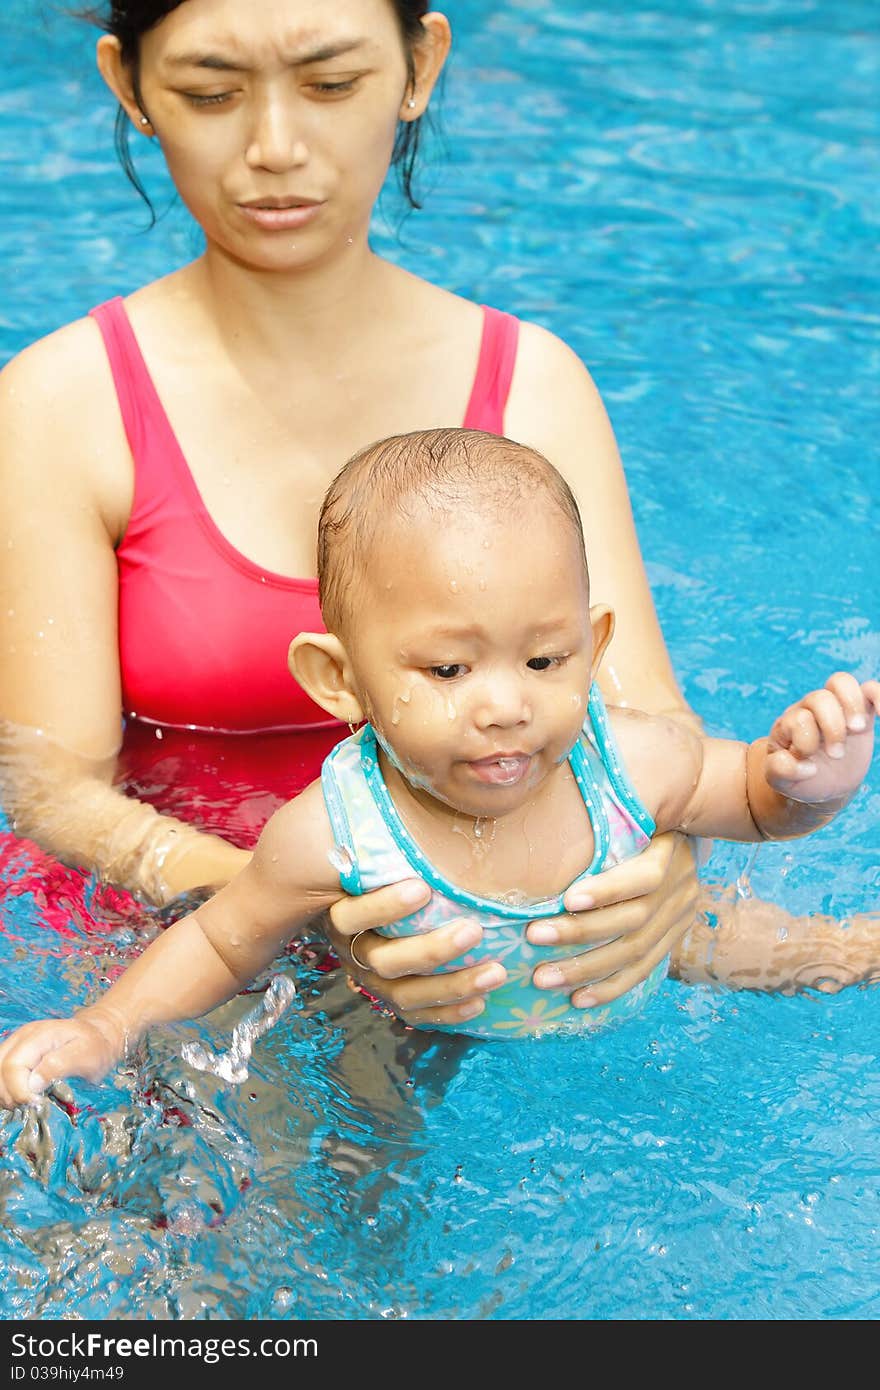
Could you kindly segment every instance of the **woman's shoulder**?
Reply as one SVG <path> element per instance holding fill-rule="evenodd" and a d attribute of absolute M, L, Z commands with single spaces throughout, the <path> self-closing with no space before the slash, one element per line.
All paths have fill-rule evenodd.
<path fill-rule="evenodd" d="M 84 402 L 85 408 L 93 410 L 103 395 L 109 407 L 114 401 L 111 370 L 98 324 L 90 312 L 47 333 L 19 351 L 3 368 L 0 378 L 4 386 L 28 393 L 35 389 L 43 399 L 48 390 L 55 399 L 65 397 L 73 403 Z M 127 311 L 130 304 L 152 303 L 173 297 L 174 287 L 181 273 L 175 272 L 150 283 L 124 298 L 119 296 Z"/>
<path fill-rule="evenodd" d="M 583 361 L 574 350 L 562 337 L 533 321 L 520 318 L 520 327 L 517 366 L 521 377 L 527 377 L 532 385 L 543 382 L 553 387 L 561 384 L 563 388 L 573 385 L 587 386 L 593 380 Z"/>
<path fill-rule="evenodd" d="M 96 372 L 104 373 L 105 356 L 97 326 L 90 317 L 84 316 L 52 331 L 23 348 L 9 360 L 0 374 L 5 395 L 14 402 L 35 393 L 41 398 L 67 396 L 73 402 L 82 400 L 83 387 L 94 383 Z"/>
<path fill-rule="evenodd" d="M 564 455 L 570 447 L 582 447 L 584 440 L 607 443 L 608 424 L 606 411 L 596 384 L 585 363 L 563 338 L 534 322 L 523 320 L 520 324 L 517 354 L 505 418 L 507 432 L 516 438 L 528 438 L 552 458 L 557 450 Z"/>
<path fill-rule="evenodd" d="M 67 497 L 74 491 L 84 501 L 94 500 L 114 528 L 130 503 L 130 459 L 109 366 L 97 325 L 87 315 L 55 330 L 21 350 L 0 372 L 0 473 L 4 487 L 26 496 L 28 487 L 38 488 L 46 498 L 57 496 L 60 488 Z"/>

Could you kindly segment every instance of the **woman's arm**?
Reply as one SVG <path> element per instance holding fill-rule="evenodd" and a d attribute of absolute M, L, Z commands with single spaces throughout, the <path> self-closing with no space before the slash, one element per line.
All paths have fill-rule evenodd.
<path fill-rule="evenodd" d="M 557 467 L 572 488 L 581 512 L 590 574 L 591 602 L 609 604 L 615 611 L 615 633 L 597 679 L 608 702 L 673 715 L 695 724 L 699 722 L 684 700 L 676 680 L 657 617 L 634 524 L 627 483 L 611 424 L 595 383 L 577 355 L 557 337 L 533 324 L 523 323 L 504 427 L 509 436 L 538 449 Z"/>
<path fill-rule="evenodd" d="M 225 883 L 250 856 L 216 836 L 206 835 L 112 788 L 112 780 L 121 732 L 121 687 L 118 650 L 116 546 L 124 535 L 134 483 L 129 452 L 96 326 L 84 319 L 26 350 L 0 373 L 0 494 L 4 498 L 0 569 L 0 801 L 18 833 L 30 837 L 66 861 L 87 867 L 157 903 L 188 889 Z"/>

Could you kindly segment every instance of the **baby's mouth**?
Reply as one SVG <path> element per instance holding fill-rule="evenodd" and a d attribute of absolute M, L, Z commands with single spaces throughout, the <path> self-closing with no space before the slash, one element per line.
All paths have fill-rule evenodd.
<path fill-rule="evenodd" d="M 531 762 L 531 756 L 520 752 L 495 755 L 479 760 L 470 762 L 468 765 L 478 780 L 490 785 L 511 786 L 518 784 L 527 775 Z"/>

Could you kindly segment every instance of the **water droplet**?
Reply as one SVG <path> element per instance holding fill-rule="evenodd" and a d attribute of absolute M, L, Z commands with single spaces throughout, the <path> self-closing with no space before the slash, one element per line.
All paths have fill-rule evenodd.
<path fill-rule="evenodd" d="M 330 864 L 335 869 L 341 874 L 347 874 L 354 868 L 354 861 L 349 851 L 343 846 L 335 845 L 328 853 L 327 857 Z"/>

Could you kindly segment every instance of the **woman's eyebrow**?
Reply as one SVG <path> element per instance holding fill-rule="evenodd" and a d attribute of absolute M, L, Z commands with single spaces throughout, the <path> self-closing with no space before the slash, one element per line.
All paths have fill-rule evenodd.
<path fill-rule="evenodd" d="M 250 70 L 245 62 L 217 53 L 193 51 L 169 56 L 166 60 L 170 67 L 200 67 L 212 70 L 245 72 Z M 353 51 L 366 45 L 367 41 L 364 37 L 324 45 L 305 52 L 290 60 L 290 67 L 299 67 L 328 61 Z"/>

